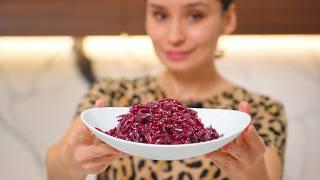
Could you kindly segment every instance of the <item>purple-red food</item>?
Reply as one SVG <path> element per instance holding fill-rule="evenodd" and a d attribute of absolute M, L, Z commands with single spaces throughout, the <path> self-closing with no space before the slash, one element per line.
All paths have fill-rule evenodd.
<path fill-rule="evenodd" d="M 144 104 L 131 105 L 129 113 L 119 116 L 119 122 L 118 126 L 105 133 L 112 136 L 126 140 L 135 142 L 153 144 L 186 144 L 203 142 L 219 138 L 219 135 L 215 129 L 211 127 L 205 128 L 198 117 L 196 111 L 185 107 L 177 100 L 168 98 L 150 102 Z"/>

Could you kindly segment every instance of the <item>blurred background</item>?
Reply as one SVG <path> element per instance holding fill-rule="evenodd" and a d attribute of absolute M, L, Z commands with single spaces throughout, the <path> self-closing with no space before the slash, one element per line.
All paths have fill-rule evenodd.
<path fill-rule="evenodd" d="M 156 73 L 163 68 L 154 54 L 150 40 L 144 33 L 144 0 L 28 0 L 0 0 L 0 159 L 0 179 L 26 179 L 39 180 L 46 179 L 44 159 L 47 148 L 61 137 L 71 120 L 77 104 L 92 82 L 104 77 L 122 78 L 123 77 L 132 78 L 149 73 Z M 246 0 L 237 0 L 239 27 L 234 35 L 222 37 L 219 43 L 217 65 L 218 69 L 224 77 L 251 90 L 263 93 L 281 101 L 285 106 L 289 125 L 284 180 L 315 180 L 320 178 L 320 146 L 319 142 L 320 112 L 320 1 L 314 0 L 303 1 L 299 0 L 270 0 L 266 1 Z"/>

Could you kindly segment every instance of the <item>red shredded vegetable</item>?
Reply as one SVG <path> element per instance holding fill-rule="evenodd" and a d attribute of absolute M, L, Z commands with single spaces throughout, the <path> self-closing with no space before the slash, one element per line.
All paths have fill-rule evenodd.
<path fill-rule="evenodd" d="M 203 142 L 219 138 L 219 134 L 217 132 L 212 126 L 205 128 L 201 121 L 194 110 L 185 107 L 177 100 L 168 98 L 150 102 L 144 104 L 131 105 L 129 113 L 120 115 L 118 120 L 119 122 L 118 126 L 105 133 L 112 136 L 126 140 L 135 142 L 153 144 L 186 144 Z M 98 130 L 103 131 L 97 128 Z"/>

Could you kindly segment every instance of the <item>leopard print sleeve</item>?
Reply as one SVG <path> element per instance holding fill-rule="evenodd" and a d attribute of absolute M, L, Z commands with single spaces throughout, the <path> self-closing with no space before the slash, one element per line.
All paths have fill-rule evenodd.
<path fill-rule="evenodd" d="M 112 106 L 113 104 L 113 102 L 111 100 L 114 95 L 115 97 L 115 94 L 113 90 L 114 88 L 119 86 L 119 82 L 114 80 L 108 79 L 102 79 L 92 85 L 91 86 L 88 91 L 82 98 L 76 109 L 76 113 L 75 116 L 79 115 L 81 112 L 87 109 L 94 107 L 95 101 L 99 99 L 101 99 L 105 102 L 106 106 Z"/>

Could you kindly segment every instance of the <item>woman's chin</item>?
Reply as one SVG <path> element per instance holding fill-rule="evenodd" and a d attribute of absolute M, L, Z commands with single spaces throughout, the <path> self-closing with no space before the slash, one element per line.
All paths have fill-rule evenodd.
<path fill-rule="evenodd" d="M 195 61 L 194 62 L 191 58 L 187 57 L 179 59 L 174 59 L 166 57 L 164 58 L 161 59 L 161 60 L 164 65 L 169 72 L 180 73 L 192 72 L 192 68 L 193 70 L 195 66 L 196 66 Z"/>
<path fill-rule="evenodd" d="M 170 63 L 165 63 L 166 68 L 169 72 L 176 73 L 190 73 L 192 70 L 192 66 L 188 65 L 190 64 L 182 63 L 178 64 L 177 62 L 176 64 Z"/>

